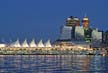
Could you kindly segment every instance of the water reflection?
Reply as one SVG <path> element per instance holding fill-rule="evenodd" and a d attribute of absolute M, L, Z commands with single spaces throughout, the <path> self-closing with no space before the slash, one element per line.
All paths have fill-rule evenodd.
<path fill-rule="evenodd" d="M 104 73 L 108 71 L 108 57 L 106 56 L 107 57 L 98 56 L 94 56 L 78 55 L 0 55 L 0 73 L 4 72 L 5 73 L 31 73 L 29 72 L 34 73 Z"/>

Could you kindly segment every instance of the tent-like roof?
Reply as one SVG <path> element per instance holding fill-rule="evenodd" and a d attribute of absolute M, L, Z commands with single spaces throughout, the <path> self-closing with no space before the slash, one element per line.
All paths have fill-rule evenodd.
<path fill-rule="evenodd" d="M 36 42 L 35 44 L 35 39 L 32 39 L 32 40 L 29 44 L 30 47 L 37 47 Z"/>
<path fill-rule="evenodd" d="M 0 43 L 0 48 L 5 47 L 6 47 L 6 44 Z"/>
<path fill-rule="evenodd" d="M 10 47 L 21 47 L 19 40 L 18 38 L 16 41 L 10 44 Z"/>
<path fill-rule="evenodd" d="M 25 39 L 23 43 L 22 42 L 22 47 L 29 47 L 29 46 L 26 39 Z"/>
<path fill-rule="evenodd" d="M 44 47 L 44 45 L 42 41 L 43 40 L 40 40 L 37 45 L 37 47 Z"/>
<path fill-rule="evenodd" d="M 44 47 L 52 47 L 49 39 L 44 45 L 46 46 Z"/>

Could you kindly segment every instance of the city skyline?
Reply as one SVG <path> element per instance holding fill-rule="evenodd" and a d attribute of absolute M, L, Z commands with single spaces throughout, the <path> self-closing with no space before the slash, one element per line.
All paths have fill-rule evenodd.
<path fill-rule="evenodd" d="M 79 17 L 81 24 L 81 21 L 85 14 L 86 13 L 89 18 L 90 22 L 90 26 L 97 28 L 98 28 L 101 30 L 107 30 L 108 23 L 107 20 L 107 14 L 108 12 L 107 5 L 108 7 L 107 2 L 106 0 L 101 1 L 97 0 L 93 1 L 94 0 L 90 1 L 82 0 L 84 1 L 75 0 L 71 0 L 67 1 L 63 0 L 62 2 L 60 1 L 54 0 L 56 1 L 44 0 L 46 1 L 38 0 L 40 1 L 31 0 L 33 1 L 25 0 L 24 1 L 20 0 L 16 1 L 12 0 L 8 0 L 4 1 L 0 1 L 0 36 L 0 40 L 5 39 L 3 40 L 9 41 L 10 39 L 15 40 L 18 38 L 21 40 L 23 40 L 26 38 L 29 40 L 33 39 L 31 38 L 36 38 L 36 40 L 40 40 L 41 39 L 45 40 L 50 39 L 53 41 L 58 38 L 60 30 L 59 28 L 63 25 L 65 25 L 65 19 L 70 16 L 74 16 Z"/>

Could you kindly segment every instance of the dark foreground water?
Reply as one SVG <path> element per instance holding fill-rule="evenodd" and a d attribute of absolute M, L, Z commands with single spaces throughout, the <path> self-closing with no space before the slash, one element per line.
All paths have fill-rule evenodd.
<path fill-rule="evenodd" d="M 0 55 L 0 73 L 108 73 L 108 56 L 102 57 L 104 56 L 94 56 L 78 55 Z"/>

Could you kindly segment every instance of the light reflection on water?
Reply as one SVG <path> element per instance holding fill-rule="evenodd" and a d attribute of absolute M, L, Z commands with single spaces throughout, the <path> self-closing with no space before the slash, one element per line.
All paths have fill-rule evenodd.
<path fill-rule="evenodd" d="M 104 73 L 108 72 L 108 56 L 104 57 L 100 56 L 94 56 L 78 55 L 0 55 L 0 73 L 27 73 L 31 73 L 29 72 L 34 73 Z"/>

